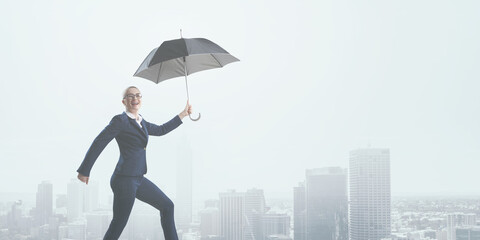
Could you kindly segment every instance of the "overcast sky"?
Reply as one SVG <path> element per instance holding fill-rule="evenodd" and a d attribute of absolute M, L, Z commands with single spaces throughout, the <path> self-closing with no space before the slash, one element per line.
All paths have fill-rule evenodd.
<path fill-rule="evenodd" d="M 392 194 L 479 194 L 480 126 L 479 100 L 480 78 L 480 1 L 273 1 L 65 1 L 0 1 L 0 52 L 2 108 L 0 148 L 0 192 L 34 192 L 41 180 L 51 180 L 57 193 L 66 192 L 66 184 L 76 176 L 76 171 L 92 141 L 114 115 L 122 112 L 121 95 L 124 88 L 131 85 L 138 86 L 144 95 L 141 113 L 146 120 L 160 124 L 169 120 L 183 109 L 186 101 L 185 84 L 182 77 L 157 84 L 132 76 L 149 52 L 166 40 L 178 38 L 180 28 L 185 38 L 203 37 L 212 40 L 241 60 L 223 68 L 200 72 L 189 76 L 190 96 L 195 112 L 202 112 L 202 119 L 196 123 L 184 118 L 184 125 L 164 137 L 151 137 L 147 149 L 148 177 L 173 197 L 176 184 L 176 162 L 182 151 L 192 151 L 194 196 L 216 197 L 218 192 L 233 188 L 241 191 L 254 187 L 264 189 L 266 193 L 288 192 L 305 178 L 305 169 L 332 166 L 348 167 L 349 151 L 367 146 L 389 148 L 391 153 Z M 108 192 L 111 174 L 118 159 L 118 145 L 113 140 L 95 163 L 91 175 Z"/>

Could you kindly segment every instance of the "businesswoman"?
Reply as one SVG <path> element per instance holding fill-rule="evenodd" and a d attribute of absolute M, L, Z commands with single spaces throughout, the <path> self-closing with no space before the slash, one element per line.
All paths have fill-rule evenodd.
<path fill-rule="evenodd" d="M 153 183 L 143 175 L 147 173 L 146 155 L 146 151 L 149 135 L 160 136 L 167 134 L 182 124 L 181 119 L 192 113 L 192 108 L 188 101 L 184 110 L 169 121 L 161 125 L 156 125 L 145 120 L 139 113 L 142 102 L 142 96 L 138 88 L 131 86 L 126 89 L 124 93 L 122 102 L 125 106 L 125 111 L 121 114 L 114 116 L 110 122 L 105 128 L 95 139 L 87 152 L 83 161 L 77 171 L 79 180 L 88 184 L 90 172 L 94 163 L 107 144 L 114 138 L 115 138 L 119 146 L 120 156 L 110 182 L 114 194 L 113 209 L 113 218 L 107 231 L 104 237 L 105 240 L 115 240 L 119 238 L 126 224 L 136 198 L 151 205 L 160 211 L 161 223 L 166 240 L 178 240 L 174 220 L 174 206 L 171 200 Z"/>

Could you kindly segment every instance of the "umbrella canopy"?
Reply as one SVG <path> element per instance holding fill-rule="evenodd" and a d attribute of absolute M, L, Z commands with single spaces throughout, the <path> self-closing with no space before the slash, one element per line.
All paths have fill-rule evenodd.
<path fill-rule="evenodd" d="M 141 77 L 152 81 L 156 83 L 169 79 L 182 76 L 187 76 L 193 73 L 214 68 L 219 68 L 231 63 L 240 60 L 231 55 L 225 50 L 208 39 L 200 38 L 193 38 L 191 39 L 183 38 L 163 42 L 158 48 L 153 49 L 143 62 L 133 76 Z"/>
<path fill-rule="evenodd" d="M 189 100 L 188 85 L 187 76 L 191 74 L 199 71 L 222 67 L 232 62 L 239 61 L 238 59 L 231 55 L 221 47 L 209 40 L 202 38 L 197 38 L 187 39 L 183 38 L 163 42 L 158 48 L 153 49 L 142 63 L 133 76 L 141 77 L 152 81 L 156 83 L 172 78 L 183 76 L 185 77 L 187 100 Z M 198 118 L 194 119 L 189 115 L 190 119 L 194 121 L 200 120 L 200 112 Z"/>

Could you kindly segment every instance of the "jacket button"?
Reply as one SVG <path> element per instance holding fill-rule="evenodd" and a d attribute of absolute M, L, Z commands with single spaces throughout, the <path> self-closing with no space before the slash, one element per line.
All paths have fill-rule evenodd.
<path fill-rule="evenodd" d="M 146 147 L 144 147 L 144 150 L 146 150 Z"/>

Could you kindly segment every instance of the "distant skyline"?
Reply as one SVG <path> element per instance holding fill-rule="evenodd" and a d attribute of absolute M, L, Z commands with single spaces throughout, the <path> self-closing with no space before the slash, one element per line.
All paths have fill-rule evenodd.
<path fill-rule="evenodd" d="M 109 1 L 97 2 L 33 1 L 0 1 L 0 49 L 1 81 L 4 117 L 0 121 L 0 177 L 0 192 L 34 192 L 42 180 L 52 181 L 54 194 L 66 192 L 67 183 L 76 176 L 76 171 L 92 141 L 114 115 L 122 112 L 121 93 L 126 86 L 137 85 L 144 95 L 141 113 L 147 121 L 162 124 L 182 110 L 186 103 L 185 83 L 180 77 L 157 84 L 131 76 L 149 52 L 164 41 L 180 37 L 180 28 L 186 38 L 203 37 L 213 41 L 241 60 L 224 68 L 195 73 L 189 77 L 190 97 L 195 113 L 202 112 L 202 119 L 196 123 L 186 119 L 180 128 L 163 137 L 151 137 L 147 149 L 148 177 L 170 196 L 175 197 L 178 153 L 189 143 L 193 166 L 193 199 L 217 197 L 219 192 L 231 189 L 242 191 L 252 188 L 264 189 L 265 194 L 288 193 L 304 178 L 306 169 L 336 166 L 348 169 L 349 151 L 367 146 L 390 149 L 392 195 L 480 195 L 474 180 L 480 166 L 480 114 L 478 110 L 480 82 L 480 29 L 479 1 L 341 1 L 301 1 L 297 2 L 259 1 L 226 2 L 221 0 L 170 2 L 146 1 L 141 3 Z M 110 193 L 109 180 L 118 159 L 118 148 L 112 140 L 93 166 L 91 179 L 98 181 L 100 192 Z"/>
<path fill-rule="evenodd" d="M 219 193 L 219 197 L 205 202 L 201 205 L 196 204 L 194 223 L 187 232 L 193 236 L 218 235 L 222 234 L 248 239 L 264 235 L 279 234 L 297 238 L 298 224 L 302 222 L 296 218 L 306 210 L 297 211 L 303 206 L 301 198 L 307 203 L 317 202 L 306 209 L 307 215 L 317 218 L 318 222 L 311 218 L 306 221 L 318 226 L 313 229 L 318 231 L 318 227 L 327 228 L 346 221 L 336 218 L 342 215 L 346 217 L 346 172 L 342 168 L 334 168 L 307 169 L 306 187 L 312 190 L 306 194 L 304 185 L 296 189 L 296 197 L 294 205 L 289 199 L 267 201 L 262 189 L 250 189 L 245 192 L 229 191 Z M 106 230 L 112 215 L 110 203 L 97 208 L 90 205 L 78 204 L 77 197 L 71 196 L 86 193 L 86 199 L 91 197 L 91 203 L 98 201 L 97 195 L 89 195 L 81 183 L 74 180 L 69 186 L 69 193 L 58 198 L 58 202 L 54 205 L 50 182 L 39 183 L 34 208 L 30 210 L 30 203 L 19 200 L 6 204 L 0 200 L 3 238 L 15 236 L 41 238 L 52 236 L 60 238 L 83 239 L 100 238 Z M 479 197 L 475 199 L 459 198 L 455 200 L 438 198 L 428 200 L 420 198 L 414 199 L 399 198 L 392 201 L 392 237 L 405 238 L 409 236 L 428 237 L 434 239 L 449 239 L 460 234 L 468 234 L 468 231 L 478 231 L 476 214 L 479 209 Z M 147 204 L 139 202 L 134 209 L 123 236 L 160 239 L 161 232 L 158 214 Z M 376 156 L 360 156 L 372 150 L 362 150 L 353 153 L 352 161 L 384 162 L 386 157 Z M 42 220 L 46 213 L 51 216 L 45 226 Z M 340 237 L 346 229 L 336 231 L 338 239 L 347 239 Z M 384 216 L 373 209 L 373 216 Z M 291 228 L 291 220 L 295 215 L 294 229 Z M 320 209 L 324 214 L 313 214 Z M 70 218 L 72 212 L 78 216 Z M 374 230 L 366 226 L 369 233 Z M 313 233 L 313 238 L 318 237 L 317 233 Z M 338 199 L 331 202 L 332 197 Z M 372 178 L 382 177 L 381 174 Z M 325 204 L 332 206 L 326 208 Z M 309 200 L 304 199 L 309 195 Z"/>

